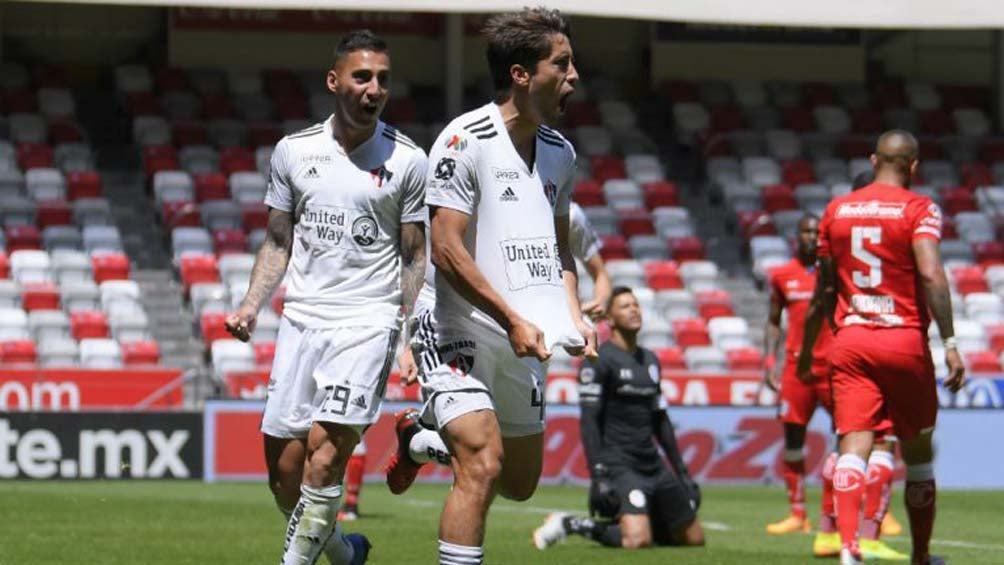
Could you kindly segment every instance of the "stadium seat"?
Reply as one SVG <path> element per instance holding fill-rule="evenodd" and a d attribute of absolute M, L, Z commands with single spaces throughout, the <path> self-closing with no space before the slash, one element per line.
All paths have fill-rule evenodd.
<path fill-rule="evenodd" d="M 224 324 L 226 313 L 222 312 L 203 312 L 200 317 L 200 327 L 203 340 L 207 346 L 213 344 L 216 340 L 227 339 L 231 336 L 226 330 Z"/>
<path fill-rule="evenodd" d="M 150 339 L 149 320 L 145 313 L 141 311 L 135 311 L 131 312 L 116 312 L 109 315 L 109 323 L 113 337 L 120 342 L 129 342 L 142 341 Z"/>
<path fill-rule="evenodd" d="M 233 199 L 239 203 L 258 203 L 263 201 L 266 191 L 266 182 L 263 176 L 256 171 L 243 171 L 232 173 L 229 178 L 229 183 L 230 189 Z"/>
<path fill-rule="evenodd" d="M 680 205 L 680 199 L 676 185 L 666 181 L 659 181 L 642 184 L 642 189 L 644 196 L 644 202 L 647 209 L 652 210 L 662 207 L 675 207 Z"/>
<path fill-rule="evenodd" d="M 114 253 L 122 253 L 124 249 L 120 233 L 117 227 L 104 225 L 85 225 L 82 231 L 84 250 L 91 255 Z"/>
<path fill-rule="evenodd" d="M 81 366 L 86 368 L 101 369 L 116 369 L 121 368 L 123 364 L 121 348 L 116 340 L 101 338 L 86 338 L 79 341 L 79 350 Z"/>
<path fill-rule="evenodd" d="M 642 189 L 636 182 L 626 179 L 610 179 L 603 182 L 603 191 L 607 204 L 616 211 L 639 209 L 644 208 L 644 202 Z"/>
<path fill-rule="evenodd" d="M 255 332 L 252 335 L 252 341 L 256 343 L 261 342 L 275 342 L 277 337 L 280 321 L 279 316 L 270 310 L 264 309 L 258 315 Z"/>
<path fill-rule="evenodd" d="M 51 200 L 38 203 L 37 214 L 37 221 L 40 228 L 44 230 L 50 227 L 57 226 L 69 226 L 73 224 L 72 211 L 68 203 L 63 200 Z"/>
<path fill-rule="evenodd" d="M 686 362 L 684 358 L 683 352 L 678 346 L 671 346 L 653 350 L 660 363 L 661 368 L 664 372 L 668 370 L 672 371 L 687 370 Z"/>
<path fill-rule="evenodd" d="M 997 374 L 1001 373 L 1004 369 L 998 355 L 991 351 L 974 351 L 965 353 L 965 365 L 968 371 L 972 373 L 993 373 Z"/>
<path fill-rule="evenodd" d="M 0 364 L 7 365 L 13 365 L 34 364 L 37 360 L 35 341 L 23 340 L 8 340 L 0 341 Z"/>
<path fill-rule="evenodd" d="M 8 225 L 4 231 L 4 239 L 6 243 L 6 248 L 8 253 L 13 254 L 19 251 L 41 250 L 41 235 L 39 231 L 35 226 L 21 225 Z"/>
<path fill-rule="evenodd" d="M 0 280 L 4 279 L 8 279 L 10 276 L 10 271 L 9 258 L 6 252 L 2 250 L 2 245 L 0 245 Z"/>
<path fill-rule="evenodd" d="M 215 251 L 218 256 L 237 253 L 246 253 L 248 249 L 248 238 L 244 231 L 240 229 L 220 229 L 212 232 L 213 243 Z"/>
<path fill-rule="evenodd" d="M 708 290 L 695 293 L 695 297 L 699 315 L 706 321 L 719 317 L 732 317 L 735 315 L 732 307 L 732 297 L 725 290 Z"/>
<path fill-rule="evenodd" d="M 107 319 L 104 313 L 97 311 L 76 310 L 70 312 L 70 317 L 71 333 L 74 339 L 79 340 L 87 338 L 104 338 L 109 336 L 109 329 Z"/>
<path fill-rule="evenodd" d="M 606 268 L 612 282 L 616 286 L 626 286 L 631 288 L 638 287 L 644 287 L 646 282 L 644 269 L 640 262 L 632 259 L 613 259 L 606 262 Z"/>
<path fill-rule="evenodd" d="M 250 371 L 255 369 L 256 361 L 254 348 L 251 343 L 246 343 L 230 338 L 222 338 L 212 342 L 211 353 L 214 373 L 217 379 L 222 379 L 227 373 L 239 371 Z"/>
<path fill-rule="evenodd" d="M 222 200 L 229 200 L 231 197 L 226 178 L 222 173 L 214 172 L 206 172 L 208 173 L 194 174 L 194 181 L 196 200 L 202 203 L 209 201 Z"/>
<path fill-rule="evenodd" d="M 38 364 L 42 367 L 48 368 L 61 367 L 76 367 L 79 363 L 79 355 L 77 342 L 69 337 L 56 339 L 52 338 L 43 340 L 38 342 L 37 351 L 38 355 Z"/>
<path fill-rule="evenodd" d="M 600 207 L 605 206 L 606 202 L 603 194 L 602 187 L 599 183 L 594 180 L 584 180 L 577 183 L 574 188 L 572 196 L 573 200 L 582 207 L 592 207 L 590 206 Z"/>
<path fill-rule="evenodd" d="M 160 210 L 161 218 L 165 227 L 172 229 L 179 227 L 201 227 L 202 223 L 202 214 L 199 205 L 190 201 L 178 200 L 176 201 L 167 201 L 162 204 Z"/>
<path fill-rule="evenodd" d="M 253 347 L 255 358 L 255 364 L 260 368 L 271 368 L 274 359 L 276 348 L 275 342 L 253 342 Z"/>
<path fill-rule="evenodd" d="M 211 312 L 226 312 L 229 308 L 226 288 L 223 284 L 217 283 L 194 283 L 190 289 L 190 298 L 193 312 L 198 316 L 204 311 Z"/>
<path fill-rule="evenodd" d="M 678 272 L 677 264 L 671 261 L 652 261 L 644 264 L 645 273 L 648 286 L 654 290 L 683 289 L 683 283 Z"/>
<path fill-rule="evenodd" d="M 650 316 L 645 318 L 644 326 L 638 335 L 638 342 L 641 346 L 651 350 L 661 349 L 667 347 L 675 346 L 676 344 L 673 338 L 672 329 L 670 323 L 657 316 Z"/>
<path fill-rule="evenodd" d="M 247 253 L 236 253 L 220 257 L 218 265 L 220 278 L 228 284 L 231 284 L 239 279 L 249 279 L 256 258 L 252 255 Z"/>
<path fill-rule="evenodd" d="M 986 293 L 989 289 L 986 280 L 980 267 L 973 266 L 971 267 L 960 267 L 949 270 L 950 279 L 953 283 L 955 288 L 960 294 L 965 295 L 973 293 Z"/>
<path fill-rule="evenodd" d="M 35 249 L 16 249 L 9 246 L 10 253 L 9 258 L 11 277 L 20 283 L 31 282 L 41 282 L 53 280 L 53 274 L 51 270 L 50 259 L 48 253 Z"/>
<path fill-rule="evenodd" d="M 605 261 L 609 261 L 621 259 L 630 259 L 631 257 L 629 248 L 624 237 L 620 235 L 601 235 L 600 237 L 602 244 L 600 251 L 601 256 Z"/>
<path fill-rule="evenodd" d="M 38 342 L 54 338 L 64 338 L 70 336 L 70 323 L 69 318 L 63 311 L 54 309 L 46 309 L 44 310 L 34 310 L 28 312 L 28 326 L 34 340 Z"/>
<path fill-rule="evenodd" d="M 246 202 L 241 204 L 241 211 L 243 226 L 247 231 L 252 232 L 255 230 L 263 230 L 267 227 L 268 219 L 268 207 L 261 202 Z"/>
<path fill-rule="evenodd" d="M 650 213 L 644 209 L 626 209 L 618 209 L 619 225 L 619 230 L 622 235 L 627 238 L 638 235 L 651 235 L 655 233 L 655 228 L 653 224 L 653 219 Z"/>
<path fill-rule="evenodd" d="M 209 231 L 240 229 L 242 226 L 241 208 L 235 203 L 229 200 L 216 200 L 214 201 L 205 202 L 201 205 L 202 223 Z"/>
<path fill-rule="evenodd" d="M 1004 301 L 999 295 L 988 292 L 975 292 L 965 295 L 964 299 L 966 316 L 970 319 L 981 323 L 985 325 L 1004 323 Z"/>
<path fill-rule="evenodd" d="M 191 254 L 180 257 L 180 271 L 181 279 L 184 285 L 186 293 L 192 284 L 199 282 L 218 282 L 220 279 L 216 260 L 213 255 L 206 255 Z"/>
<path fill-rule="evenodd" d="M 54 168 L 31 168 L 25 174 L 25 183 L 27 192 L 30 197 L 36 201 L 49 200 L 60 200 L 66 198 L 66 182 L 62 172 Z"/>
<path fill-rule="evenodd" d="M 173 255 L 176 260 L 180 260 L 180 258 L 187 254 L 210 255 L 213 253 L 213 246 L 211 237 L 208 231 L 204 228 L 180 227 L 172 230 L 171 235 Z"/>
<path fill-rule="evenodd" d="M 28 320 L 27 313 L 19 307 L 5 307 L 0 309 L 0 342 L 31 339 L 28 329 Z"/>
<path fill-rule="evenodd" d="M 22 294 L 21 307 L 29 313 L 36 310 L 58 310 L 60 307 L 60 299 L 59 290 L 55 283 L 48 281 L 21 281 L 21 288 Z"/>
<path fill-rule="evenodd" d="M 707 326 L 703 320 L 699 319 L 693 319 L 680 318 L 672 320 L 673 335 L 677 344 L 685 349 L 696 346 L 701 346 L 710 345 L 711 341 Z"/>
<path fill-rule="evenodd" d="M 665 261 L 669 259 L 669 252 L 665 240 L 661 237 L 654 235 L 635 235 L 628 240 L 628 244 L 632 257 L 639 261 Z"/>
<path fill-rule="evenodd" d="M 91 259 L 87 255 L 78 250 L 59 247 L 50 250 L 50 267 L 55 279 L 62 285 L 69 281 L 93 281 Z"/>
<path fill-rule="evenodd" d="M 157 342 L 149 340 L 122 342 L 121 344 L 122 361 L 125 366 L 157 366 L 160 362 L 160 348 Z"/>
<path fill-rule="evenodd" d="M 757 348 L 751 347 L 740 347 L 726 351 L 726 356 L 728 369 L 733 371 L 742 370 L 761 370 L 763 366 L 763 361 L 761 352 Z"/>
<path fill-rule="evenodd" d="M 721 373 L 726 371 L 728 367 L 725 353 L 715 347 L 705 346 L 696 346 L 685 349 L 684 356 L 688 370 L 697 373 Z"/>
<path fill-rule="evenodd" d="M 110 280 L 128 279 L 130 272 L 130 265 L 128 257 L 124 254 L 120 253 L 97 253 L 92 256 L 92 271 L 95 282 L 100 283 Z"/>
<path fill-rule="evenodd" d="M 133 312 L 142 311 L 140 286 L 134 281 L 128 280 L 109 280 L 99 284 L 100 301 L 102 309 L 109 315 L 118 312 Z"/>
<path fill-rule="evenodd" d="M 165 202 L 178 201 L 195 201 L 194 184 L 190 175 L 186 172 L 182 170 L 163 170 L 155 173 L 153 177 L 153 191 L 156 201 L 159 205 Z"/>

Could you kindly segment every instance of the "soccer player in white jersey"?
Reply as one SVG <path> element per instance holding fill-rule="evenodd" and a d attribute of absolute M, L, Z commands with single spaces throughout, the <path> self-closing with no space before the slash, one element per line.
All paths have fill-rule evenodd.
<path fill-rule="evenodd" d="M 449 453 L 438 432 L 423 428 L 419 422 L 419 411 L 412 407 L 394 415 L 399 446 L 397 452 L 392 454 L 386 469 L 388 486 L 393 493 L 400 494 L 409 488 L 423 465 L 428 462 L 437 462 L 444 465 L 450 465 Z M 612 291 L 611 282 L 600 252 L 602 243 L 581 207 L 573 201 L 570 205 L 569 247 L 574 258 L 582 262 L 594 285 L 593 297 L 581 305 L 582 313 L 595 320 L 603 317 Z M 411 347 L 403 348 L 399 364 L 403 386 L 409 386 L 414 383 L 420 370 L 428 371 L 430 367 L 420 367 L 423 356 L 432 359 L 432 354 L 424 355 L 426 342 L 434 342 L 434 332 L 431 327 L 432 313 L 435 302 L 435 266 L 427 264 L 425 281 L 415 305 L 413 321 L 415 327 L 409 333 L 412 338 Z M 429 255 L 427 239 L 427 260 Z"/>
<path fill-rule="evenodd" d="M 376 420 L 398 338 L 401 308 L 410 309 L 423 280 L 425 247 L 422 214 L 426 158 L 421 148 L 378 119 L 388 97 L 390 62 L 385 42 L 367 31 L 350 33 L 339 45 L 326 83 L 333 94 L 333 115 L 322 123 L 282 139 L 273 153 L 266 203 L 270 208 L 268 235 L 257 256 L 248 292 L 238 309 L 226 321 L 227 328 L 237 339 L 248 340 L 258 312 L 289 269 L 284 308 L 262 424 L 270 486 L 280 510 L 289 517 L 281 564 L 314 564 L 322 552 L 335 564 L 365 562 L 370 544 L 362 535 L 342 536 L 336 519 L 342 500 L 342 481 L 346 463 L 364 430 Z"/>
<path fill-rule="evenodd" d="M 491 18 L 485 27 L 488 59 L 497 94 L 495 100 L 452 121 L 434 142 L 427 180 L 426 202 L 430 212 L 432 258 L 436 269 L 436 300 L 433 315 L 434 341 L 426 349 L 434 358 L 420 377 L 429 394 L 427 408 L 450 450 L 455 478 L 440 520 L 440 563 L 461 565 L 482 563 L 485 517 L 496 492 L 514 500 L 526 500 L 534 492 L 541 471 L 543 452 L 545 364 L 553 347 L 564 346 L 571 353 L 595 356 L 595 334 L 581 318 L 574 261 L 568 243 L 568 209 L 575 157 L 569 142 L 544 124 L 556 122 L 577 80 L 566 23 L 556 11 L 538 8 Z"/>

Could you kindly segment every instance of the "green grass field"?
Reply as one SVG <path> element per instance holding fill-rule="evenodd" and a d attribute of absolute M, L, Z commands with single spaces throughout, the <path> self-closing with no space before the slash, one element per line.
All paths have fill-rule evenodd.
<path fill-rule="evenodd" d="M 0 481 L 0 565 L 84 564 L 274 564 L 278 560 L 284 526 L 263 484 L 204 484 L 196 482 L 42 482 Z M 529 544 L 531 532 L 551 509 L 579 511 L 584 507 L 585 489 L 574 487 L 543 487 L 529 503 L 496 502 L 490 517 L 486 551 L 489 564 L 576 563 L 771 564 L 811 564 L 811 536 L 766 537 L 763 524 L 785 513 L 784 495 L 779 488 L 706 488 L 701 517 L 708 525 L 706 549 L 661 548 L 634 552 L 607 549 L 577 538 L 541 553 Z M 445 486 L 417 486 L 403 497 L 392 497 L 382 484 L 368 484 L 362 494 L 363 517 L 345 530 L 366 532 L 374 544 L 370 562 L 377 564 L 435 563 L 436 557 L 436 526 Z M 946 492 L 939 498 L 939 517 L 933 549 L 957 564 L 1004 564 L 1004 492 Z M 906 537 L 888 540 L 893 546 L 908 551 L 909 543 Z M 895 500 L 894 513 L 905 522 L 900 500 Z M 810 505 L 817 505 L 818 490 L 810 493 Z"/>

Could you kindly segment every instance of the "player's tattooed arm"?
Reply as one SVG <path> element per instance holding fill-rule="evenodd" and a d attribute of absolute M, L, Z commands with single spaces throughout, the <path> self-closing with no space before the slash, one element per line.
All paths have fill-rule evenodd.
<path fill-rule="evenodd" d="M 965 369 L 959 352 L 952 342 L 955 335 L 950 289 L 941 258 L 938 241 L 930 238 L 920 238 L 913 241 L 912 245 L 918 272 L 930 311 L 938 327 L 941 338 L 946 341 L 945 358 L 949 373 L 943 384 L 952 392 L 957 392 L 965 384 Z"/>
<path fill-rule="evenodd" d="M 426 264 L 424 223 L 420 222 L 402 223 L 400 241 L 402 304 L 408 317 L 413 312 L 414 304 L 424 283 Z"/>
<path fill-rule="evenodd" d="M 257 314 L 261 307 L 270 297 L 283 278 L 291 255 L 294 219 L 292 213 L 273 208 L 270 209 L 265 239 L 257 254 L 251 274 L 249 288 L 237 310 L 225 320 L 225 327 L 233 336 L 243 341 L 247 341 L 254 330 Z"/>

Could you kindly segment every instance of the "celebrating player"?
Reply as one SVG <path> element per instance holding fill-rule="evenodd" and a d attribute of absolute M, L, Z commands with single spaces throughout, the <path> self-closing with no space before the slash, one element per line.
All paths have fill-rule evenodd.
<path fill-rule="evenodd" d="M 638 345 L 637 338 L 642 325 L 641 309 L 631 289 L 617 286 L 613 291 L 608 310 L 612 328 L 612 339 L 600 347 L 596 362 L 585 361 L 579 373 L 582 441 L 590 469 L 593 486 L 590 497 L 591 512 L 600 516 L 599 520 L 560 513 L 551 514 L 534 533 L 533 540 L 538 549 L 544 549 L 564 539 L 569 534 L 578 534 L 607 546 L 635 549 L 659 545 L 704 545 L 704 534 L 696 515 L 700 500 L 700 490 L 692 479 L 678 449 L 674 432 L 661 391 L 661 369 L 654 353 Z M 653 440 L 661 446 L 671 464 L 667 467 Z"/>
<path fill-rule="evenodd" d="M 495 493 L 517 500 L 527 500 L 535 490 L 542 466 L 544 417 L 543 385 L 551 347 L 564 346 L 573 354 L 595 355 L 595 335 L 580 317 L 575 268 L 568 242 L 568 210 L 575 154 L 567 140 L 543 124 L 557 122 L 577 80 L 566 23 L 556 11 L 540 8 L 492 17 L 485 27 L 488 61 L 497 93 L 495 101 L 451 121 L 435 142 L 430 160 L 426 200 L 430 214 L 432 259 L 436 269 L 436 302 L 429 324 L 432 331 L 424 352 L 432 357 L 421 377 L 423 387 L 429 391 L 429 410 L 452 455 L 455 482 L 447 497 L 440 521 L 440 563 L 457 564 L 482 563 L 485 517 Z"/>
<path fill-rule="evenodd" d="M 248 292 L 236 312 L 226 320 L 227 331 L 245 342 L 253 331 L 257 312 L 280 282 L 289 264 L 288 285 L 262 424 L 270 486 L 280 509 L 289 519 L 281 564 L 315 564 L 322 550 L 333 564 L 364 563 L 370 543 L 361 535 L 342 536 L 336 520 L 342 501 L 342 480 L 347 461 L 364 430 L 376 420 L 397 341 L 400 308 L 410 308 L 421 285 L 424 267 L 424 234 L 421 216 L 426 159 L 422 149 L 378 118 L 388 98 L 390 61 L 385 42 L 366 30 L 349 34 L 339 43 L 326 83 L 334 95 L 334 113 L 327 121 L 281 139 L 273 154 L 266 203 L 270 208 L 267 238 L 257 255 Z"/>
<path fill-rule="evenodd" d="M 765 334 L 765 384 L 773 390 L 780 391 L 779 417 L 784 428 L 783 476 L 789 500 L 790 514 L 784 520 L 766 525 L 767 533 L 775 535 L 811 531 L 811 524 L 806 515 L 804 482 L 805 470 L 803 451 L 807 425 L 811 421 L 817 405 L 821 405 L 832 415 L 832 396 L 830 388 L 828 351 L 833 336 L 829 327 L 822 327 L 812 352 L 811 382 L 804 382 L 796 375 L 797 353 L 802 344 L 802 332 L 816 284 L 818 218 L 807 213 L 798 224 L 797 257 L 773 270 L 770 279 L 771 291 L 769 317 Z M 906 559 L 904 555 L 887 546 L 878 539 L 890 496 L 893 470 L 891 442 L 876 443 L 870 457 L 865 511 L 866 521 L 862 530 L 862 550 L 869 557 L 889 559 Z M 840 540 L 836 527 L 832 485 L 832 474 L 836 457 L 835 453 L 824 463 L 820 526 L 813 547 L 814 554 L 819 557 L 834 556 L 840 553 Z M 788 331 L 785 341 L 785 354 L 783 372 L 779 382 L 776 358 L 782 334 L 781 317 L 785 308 L 788 313 Z"/>
<path fill-rule="evenodd" d="M 907 190 L 918 163 L 918 143 L 911 134 L 895 129 L 882 135 L 871 158 L 875 173 L 875 183 L 830 202 L 821 221 L 819 243 L 820 270 L 817 293 L 825 308 L 809 313 L 797 371 L 807 378 L 811 372 L 812 348 L 826 315 L 838 329 L 831 351 L 835 422 L 840 441 L 840 455 L 833 478 L 841 543 L 841 565 L 860 563 L 861 554 L 858 544 L 858 524 L 866 478 L 866 463 L 875 435 L 889 418 L 899 440 L 907 471 L 905 497 L 913 546 L 911 560 L 914 565 L 944 563 L 929 554 L 929 543 L 934 524 L 936 489 L 934 480 L 932 438 L 938 406 L 933 364 L 926 331 L 932 314 L 943 340 L 948 374 L 944 385 L 953 392 L 964 385 L 965 372 L 954 335 L 950 294 L 939 250 L 942 221 L 941 209 L 928 198 Z"/>

